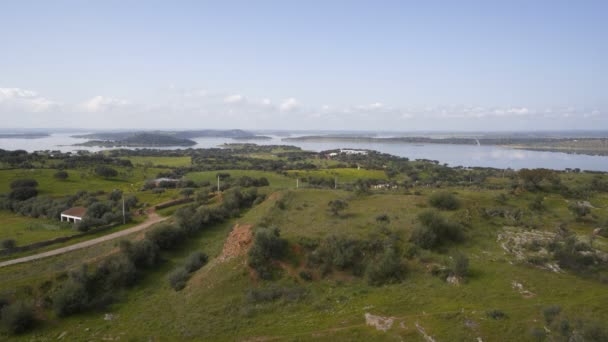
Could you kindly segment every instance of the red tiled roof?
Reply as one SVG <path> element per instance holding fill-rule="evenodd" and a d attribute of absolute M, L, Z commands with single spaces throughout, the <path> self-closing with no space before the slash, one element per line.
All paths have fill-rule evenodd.
<path fill-rule="evenodd" d="M 79 217 L 83 218 L 86 213 L 87 209 L 84 207 L 73 207 L 71 208 L 66 210 L 61 213 L 63 215 L 67 215 L 72 216 Z"/>

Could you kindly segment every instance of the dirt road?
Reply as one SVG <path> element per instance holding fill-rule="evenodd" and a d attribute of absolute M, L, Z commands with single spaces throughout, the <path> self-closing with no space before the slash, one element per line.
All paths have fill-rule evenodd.
<path fill-rule="evenodd" d="M 136 226 L 110 234 L 64 247 L 16 259 L 0 262 L 0 267 L 2 267 L 36 260 L 52 256 L 63 254 L 68 252 L 85 248 L 107 241 L 111 240 L 144 230 L 148 228 L 152 225 L 163 221 L 167 219 L 167 217 L 162 217 L 154 212 L 149 212 L 147 220 Z"/>

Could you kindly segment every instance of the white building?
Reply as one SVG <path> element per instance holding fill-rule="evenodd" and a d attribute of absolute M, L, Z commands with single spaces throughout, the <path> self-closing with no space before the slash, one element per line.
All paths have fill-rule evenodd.
<path fill-rule="evenodd" d="M 85 215 L 87 209 L 83 207 L 73 207 L 67 210 L 66 210 L 61 213 L 60 219 L 63 223 L 64 221 L 68 222 L 73 222 L 73 223 L 81 221 Z"/>

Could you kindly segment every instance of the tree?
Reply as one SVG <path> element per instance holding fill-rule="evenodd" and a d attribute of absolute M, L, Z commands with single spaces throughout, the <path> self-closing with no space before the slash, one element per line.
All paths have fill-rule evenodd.
<path fill-rule="evenodd" d="M 64 180 L 68 179 L 69 175 L 68 172 L 61 170 L 54 174 L 54 178 L 55 178 L 59 180 Z"/>
<path fill-rule="evenodd" d="M 335 199 L 337 200 L 332 200 L 328 203 L 329 209 L 332 213 L 334 216 L 338 216 L 340 211 L 342 211 L 348 208 L 348 203 L 345 201 L 341 199 Z"/>
<path fill-rule="evenodd" d="M 116 177 L 118 175 L 118 171 L 114 169 L 104 165 L 100 165 L 95 168 L 95 173 L 99 176 L 106 178 Z"/>
<path fill-rule="evenodd" d="M 1 308 L 0 315 L 2 325 L 10 334 L 19 334 L 24 332 L 31 328 L 35 322 L 34 312 L 31 305 L 21 301 L 20 301 Z"/>
<path fill-rule="evenodd" d="M 14 188 L 9 194 L 9 198 L 12 200 L 23 201 L 29 199 L 38 195 L 38 191 L 36 188 L 32 187 L 17 187 L 19 188 Z"/>
<path fill-rule="evenodd" d="M 555 175 L 553 171 L 546 169 L 538 168 L 540 169 L 521 169 L 518 173 L 519 178 L 523 181 L 526 186 L 532 189 L 536 189 L 540 188 L 540 183 L 544 180 L 549 180 L 555 177 Z"/>
<path fill-rule="evenodd" d="M 194 194 L 194 189 L 190 188 L 185 188 L 181 190 L 180 193 L 182 195 L 186 198 L 188 198 Z"/>

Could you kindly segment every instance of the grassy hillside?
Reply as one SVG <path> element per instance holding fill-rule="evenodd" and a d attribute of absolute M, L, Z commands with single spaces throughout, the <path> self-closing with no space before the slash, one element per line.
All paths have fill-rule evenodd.
<path fill-rule="evenodd" d="M 1 170 L 0 186 L 7 192 L 11 181 L 29 175 L 38 180 L 41 194 L 60 196 L 83 188 L 104 190 L 136 188 L 134 192 L 145 207 L 183 197 L 187 188 L 195 202 L 159 210 L 160 215 L 171 216 L 168 223 L 147 231 L 163 230 L 160 238 L 180 240 L 167 247 L 143 232 L 126 238 L 136 243 L 151 242 L 160 250 L 160 260 L 146 267 L 129 268 L 128 250 L 118 241 L 109 241 L 84 249 L 34 262 L 0 268 L 0 299 L 33 303 L 37 323 L 33 329 L 17 336 L 0 331 L 0 337 L 16 340 L 123 340 L 324 340 L 367 341 L 371 340 L 444 341 L 566 341 L 571 338 L 587 341 L 605 341 L 608 318 L 608 239 L 600 228 L 608 228 L 608 197 L 606 175 L 583 173 L 561 173 L 539 170 L 530 173 L 492 170 L 457 170 L 426 162 L 409 163 L 380 156 L 370 162 L 371 167 L 300 170 L 281 163 L 280 171 L 191 169 L 186 157 L 126 156 L 135 167 L 121 167 L 118 177 L 104 180 L 84 168 L 70 169 L 67 182 L 54 179 L 54 170 Z M 112 295 L 103 302 L 61 318 L 54 308 L 56 296 L 85 264 L 88 274 L 111 279 L 122 270 L 138 277 L 131 285 L 96 289 L 98 295 L 106 290 Z M 57 222 L 23 217 L 2 210 L 0 222 L 6 224 L 1 236 L 18 235 L 19 244 L 66 231 L 50 229 Z M 267 178 L 270 185 L 213 192 L 217 173 L 229 173 L 231 178 Z M 192 181 L 176 188 L 140 190 L 145 179 L 154 178 L 160 171 Z M 170 280 L 189 263 L 194 252 L 204 252 L 209 258 L 207 264 L 184 275 L 185 287 L 176 291 Z M 342 188 L 333 189 L 333 183 L 295 189 L 295 178 L 339 178 Z M 398 184 L 398 189 L 382 190 L 349 186 L 373 178 Z M 365 166 L 365 160 L 344 160 Z"/>

